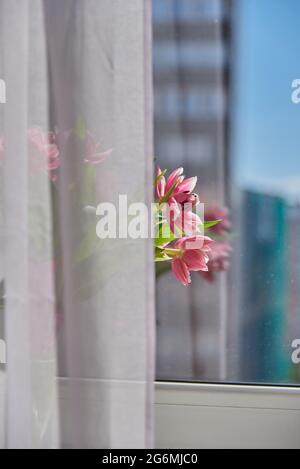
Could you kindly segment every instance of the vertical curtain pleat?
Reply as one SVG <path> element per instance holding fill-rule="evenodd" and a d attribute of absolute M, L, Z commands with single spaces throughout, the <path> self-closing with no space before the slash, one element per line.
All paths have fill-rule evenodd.
<path fill-rule="evenodd" d="M 6 80 L 8 84 L 7 97 L 9 104 L 6 108 L 5 117 L 6 155 L 4 172 L 5 222 L 6 227 L 5 252 L 6 326 L 7 354 L 9 362 L 7 377 L 7 444 L 9 448 L 16 447 L 31 448 L 31 407 L 32 393 L 31 372 L 30 327 L 28 279 L 29 262 L 28 255 L 28 220 L 27 139 L 28 93 L 23 91 L 29 87 L 28 78 L 28 7 L 27 2 L 14 2 L 2 2 L 1 15 L 5 43 L 10 45 L 4 49 L 5 58 L 4 63 Z M 15 19 L 17 15 L 22 20 L 16 24 Z M 18 65 L 18 74 L 16 74 L 16 61 Z M 16 119 L 16 109 L 18 109 L 18 116 Z"/>
<path fill-rule="evenodd" d="M 3 204 L 4 224 L 1 228 L 4 242 L 4 267 L 5 335 L 7 347 L 6 432 L 6 443 L 8 448 L 58 447 L 58 434 L 56 424 L 56 412 L 57 402 L 55 381 L 56 371 L 56 362 L 54 328 L 54 305 L 55 301 L 53 287 L 51 213 L 50 188 L 46 168 L 42 168 L 38 177 L 32 173 L 31 160 L 33 156 L 28 144 L 28 135 L 32 126 L 38 125 L 47 130 L 48 120 L 48 90 L 46 60 L 45 35 L 42 5 L 40 0 L 2 0 L 0 4 L 3 60 L 3 72 L 7 86 L 7 102 L 4 114 L 4 133 L 5 151 L 1 168 L 4 181 L 2 199 Z"/>
<path fill-rule="evenodd" d="M 150 206 L 153 200 L 153 188 L 151 183 L 153 172 L 154 139 L 153 130 L 153 116 L 154 112 L 152 71 L 153 67 L 152 60 L 152 0 L 146 0 L 144 11 L 144 100 L 144 113 L 145 118 L 144 122 L 145 130 L 145 154 L 146 158 L 145 167 L 145 200 L 148 207 Z M 148 242 L 146 258 L 146 267 L 148 271 L 148 278 L 146 284 L 146 337 L 148 362 L 146 367 L 147 375 L 146 421 L 146 448 L 154 448 L 154 415 L 153 411 L 154 395 L 154 386 L 151 384 L 155 382 L 155 359 L 156 343 L 155 339 L 156 335 L 155 304 L 155 285 L 153 271 L 153 248 L 151 243 Z"/>

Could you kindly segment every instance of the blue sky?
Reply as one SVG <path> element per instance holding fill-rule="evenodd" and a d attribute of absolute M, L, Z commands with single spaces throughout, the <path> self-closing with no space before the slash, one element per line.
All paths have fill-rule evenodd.
<path fill-rule="evenodd" d="M 235 162 L 234 167 L 237 184 L 241 187 L 254 188 L 267 192 L 281 194 L 285 196 L 300 199 L 300 104 L 296 105 L 291 102 L 291 84 L 293 80 L 300 77 L 300 0 L 235 0 L 237 21 L 235 61 L 236 73 L 236 84 L 234 110 L 234 148 Z"/>

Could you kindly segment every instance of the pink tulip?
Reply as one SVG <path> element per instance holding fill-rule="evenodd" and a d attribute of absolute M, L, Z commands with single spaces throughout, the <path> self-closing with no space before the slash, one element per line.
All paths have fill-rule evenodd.
<path fill-rule="evenodd" d="M 200 231 L 201 219 L 197 214 L 192 211 L 192 204 L 183 204 L 185 205 L 178 204 L 174 200 L 170 207 L 174 209 L 170 211 L 170 218 L 169 222 L 172 232 L 180 235 L 184 234 L 187 236 L 193 236 L 197 235 Z"/>
<path fill-rule="evenodd" d="M 186 237 L 179 239 L 172 243 L 171 252 L 172 250 L 172 270 L 177 279 L 185 286 L 191 283 L 190 271 L 208 271 L 209 254 L 211 249 L 209 245 L 213 242 L 210 238 L 202 236 L 194 236 L 192 237 Z"/>
<path fill-rule="evenodd" d="M 166 180 L 165 176 L 162 173 L 161 169 L 158 166 L 157 173 L 156 193 L 159 203 L 173 187 L 172 195 L 171 193 L 169 198 L 173 197 L 177 200 L 177 197 L 181 197 L 185 193 L 185 198 L 192 192 L 196 185 L 197 181 L 197 177 L 190 178 L 186 179 L 183 175 L 183 168 L 179 168 L 173 171 Z M 169 199 L 165 201 L 169 204 Z"/>
<path fill-rule="evenodd" d="M 52 132 L 45 133 L 40 127 L 35 127 L 28 130 L 28 138 L 29 142 L 38 152 L 41 155 L 46 159 L 46 167 L 49 172 L 50 173 L 56 170 L 60 167 L 59 152 L 58 147 L 56 143 L 56 135 Z M 39 162 L 35 160 L 32 163 L 35 170 L 43 170 L 45 167 L 43 161 Z M 54 179 L 56 176 L 52 174 L 50 177 Z M 31 154 L 33 161 L 34 156 Z"/>
<path fill-rule="evenodd" d="M 158 166 L 156 178 L 156 195 L 159 203 L 168 195 L 168 200 L 163 201 L 169 205 L 170 211 L 169 223 L 172 231 L 180 236 L 184 235 L 191 236 L 196 235 L 200 231 L 199 227 L 201 221 L 198 215 L 194 214 L 192 210 L 199 202 L 198 196 L 192 192 L 197 184 L 197 177 L 194 177 L 186 179 L 183 175 L 183 168 L 179 168 L 173 171 L 166 180 L 165 176 Z"/>
<path fill-rule="evenodd" d="M 87 133 L 85 144 L 86 148 L 86 152 L 84 161 L 91 164 L 96 165 L 104 161 L 107 157 L 111 155 L 112 151 L 112 149 L 107 150 L 102 152 L 100 143 L 97 143 L 94 137 L 91 133 Z"/>
<path fill-rule="evenodd" d="M 175 195 L 174 198 L 179 204 L 191 204 L 193 207 L 199 204 L 200 200 L 198 195 L 194 193 L 189 194 L 185 193 L 182 193 Z"/>
<path fill-rule="evenodd" d="M 192 178 L 185 179 L 179 183 L 175 189 L 174 190 L 174 197 L 178 196 L 182 194 L 191 194 L 195 188 L 197 183 L 197 177 L 190 177 Z"/>
<path fill-rule="evenodd" d="M 180 258 L 176 258 L 172 260 L 172 270 L 177 279 L 185 286 L 188 286 L 191 282 L 191 278 L 189 270 L 185 262 Z"/>
<path fill-rule="evenodd" d="M 209 254 L 208 253 L 209 258 L 208 265 L 208 271 L 200 273 L 204 276 L 204 278 L 210 282 L 213 282 L 215 278 L 215 273 L 228 271 L 230 264 L 230 259 L 232 252 L 232 248 L 228 241 L 222 242 L 216 242 L 211 246 L 211 250 Z"/>

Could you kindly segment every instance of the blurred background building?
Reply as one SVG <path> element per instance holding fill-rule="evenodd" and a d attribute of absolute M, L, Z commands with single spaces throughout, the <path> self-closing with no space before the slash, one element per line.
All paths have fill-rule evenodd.
<path fill-rule="evenodd" d="M 155 96 L 155 148 L 161 162 L 168 166 L 181 165 L 184 161 L 186 170 L 192 174 L 198 173 L 200 177 L 200 189 L 206 181 L 212 181 L 204 191 L 211 191 L 214 198 L 216 192 L 221 190 L 216 178 L 216 165 L 222 172 L 225 161 L 220 159 L 219 151 L 227 151 L 227 145 L 223 145 L 223 138 L 227 138 L 227 132 L 229 116 L 227 103 L 230 90 L 230 69 L 229 62 L 231 39 L 231 2 L 216 0 L 173 0 L 165 1 L 153 0 L 154 16 L 154 74 Z"/>
<path fill-rule="evenodd" d="M 198 190 L 203 201 L 224 204 L 226 188 L 224 181 L 229 179 L 227 160 L 228 156 L 229 128 L 230 64 L 231 36 L 231 1 L 207 0 L 194 1 L 186 0 L 153 0 L 154 39 L 155 140 L 155 154 L 161 167 L 170 169 L 183 166 L 187 175 L 198 175 Z M 159 279 L 157 292 L 158 314 L 158 358 L 157 362 L 158 376 L 162 378 L 169 377 L 191 379 L 196 377 L 208 380 L 218 377 L 225 377 L 225 352 L 226 328 L 225 279 L 220 279 L 213 285 L 205 283 L 198 274 L 189 290 L 182 289 L 168 274 Z"/>
<path fill-rule="evenodd" d="M 259 382 L 286 382 L 288 378 L 289 364 L 286 359 L 284 352 L 286 325 L 288 314 L 289 285 L 287 273 L 288 241 L 287 205 L 282 198 L 259 193 L 244 191 L 243 196 L 243 217 L 241 221 L 241 233 L 242 247 L 244 254 L 240 263 L 240 283 L 241 297 L 240 310 L 242 314 L 240 361 L 240 377 L 242 381 Z"/>

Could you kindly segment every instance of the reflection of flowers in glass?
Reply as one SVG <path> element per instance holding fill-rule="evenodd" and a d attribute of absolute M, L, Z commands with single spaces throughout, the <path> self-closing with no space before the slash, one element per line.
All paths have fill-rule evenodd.
<path fill-rule="evenodd" d="M 232 247 L 228 241 L 221 242 L 215 242 L 211 245 L 211 249 L 208 255 L 209 259 L 208 264 L 208 272 L 201 272 L 205 279 L 211 282 L 215 280 L 215 273 L 228 271 L 230 264 L 230 260 L 232 252 Z"/>
<path fill-rule="evenodd" d="M 60 154 L 56 140 L 56 134 L 53 132 L 45 132 L 39 127 L 33 127 L 28 130 L 27 134 L 28 140 L 28 149 L 30 170 L 33 175 L 43 171 L 48 173 L 49 171 L 50 179 L 54 181 L 57 176 L 53 173 L 60 167 L 60 160 L 59 158 Z M 0 139 L 0 160 L 4 158 L 5 150 L 5 142 L 3 136 Z"/>
<path fill-rule="evenodd" d="M 211 228 L 211 232 L 215 234 L 220 236 L 224 236 L 231 228 L 231 223 L 229 217 L 229 211 L 227 208 L 221 207 L 216 204 L 208 206 L 205 210 L 205 221 L 208 222 L 215 220 L 222 220 Z"/>
<path fill-rule="evenodd" d="M 71 200 L 72 208 L 76 208 L 79 217 L 81 208 L 87 205 L 97 205 L 97 169 L 94 165 L 104 161 L 106 157 L 111 154 L 112 150 L 103 151 L 93 135 L 84 129 L 79 133 L 76 128 L 69 130 L 46 131 L 39 126 L 33 126 L 27 129 L 22 152 L 19 156 L 28 167 L 28 241 L 30 245 L 30 269 L 28 277 L 30 291 L 34 292 L 37 288 L 49 300 L 42 311 L 36 304 L 31 310 L 34 330 L 33 352 L 35 356 L 52 354 L 55 324 L 57 332 L 63 321 L 64 288 L 62 274 L 62 264 L 60 230 L 60 214 L 61 188 L 73 192 Z M 79 268 L 97 253 L 98 246 L 95 242 L 96 235 L 95 224 L 88 219 L 74 244 L 74 268 Z M 58 181 L 61 163 L 69 159 L 77 163 L 76 171 L 70 173 L 66 179 L 68 183 L 63 186 L 64 180 Z M 8 139 L 0 135 L 0 159 L 1 171 L 7 161 L 5 151 L 9 145 Z M 49 197 L 51 197 L 51 207 L 52 211 L 51 232 L 49 228 L 49 214 L 48 209 Z M 0 302 L 5 304 L 4 289 L 3 293 L 0 284 Z M 56 288 L 55 304 L 52 297 L 54 288 Z M 44 183 L 49 182 L 51 190 Z M 21 138 L 17 135 L 9 138 Z M 55 276 L 55 285 L 52 284 Z"/>
<path fill-rule="evenodd" d="M 59 133 L 57 131 L 53 132 L 53 131 L 46 132 L 41 127 L 35 126 L 36 127 L 29 128 L 27 133 L 28 139 L 28 148 L 30 169 L 32 174 L 36 174 L 43 171 L 49 172 L 50 179 L 54 182 L 57 180 L 57 171 L 60 167 L 60 159 L 65 146 L 74 133 L 73 130 Z M 101 163 L 112 153 L 111 149 L 103 151 L 101 149 L 101 144 L 97 142 L 93 134 L 87 131 L 84 137 L 84 149 L 83 162 L 95 165 Z M 4 138 L 0 136 L 0 160 L 4 158 L 5 145 Z M 60 148 L 58 142 L 58 141 L 60 141 Z"/>
<path fill-rule="evenodd" d="M 44 132 L 40 127 L 34 127 L 28 130 L 29 152 L 31 160 L 31 167 L 33 171 L 38 171 L 44 169 L 46 169 L 49 173 L 51 180 L 55 180 L 57 176 L 52 173 L 59 168 L 60 164 L 59 155 L 60 155 L 58 147 L 56 140 L 56 134 L 53 132 Z M 44 161 L 40 161 L 39 158 L 40 156 L 44 158 Z M 31 150 L 37 150 L 38 154 L 33 151 Z"/>

